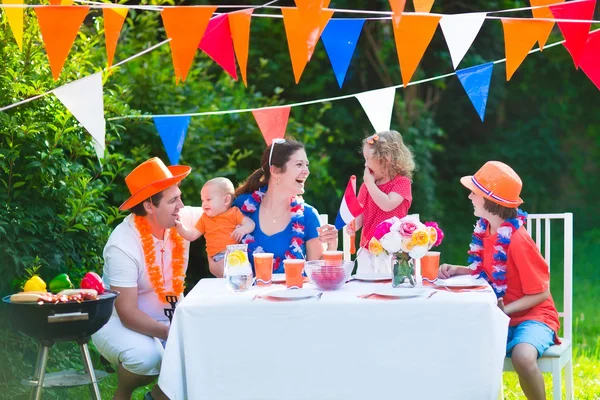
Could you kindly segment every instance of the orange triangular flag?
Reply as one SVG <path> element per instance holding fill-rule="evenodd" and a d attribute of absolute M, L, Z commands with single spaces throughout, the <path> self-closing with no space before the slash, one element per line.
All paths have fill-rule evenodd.
<path fill-rule="evenodd" d="M 260 109 L 252 111 L 255 119 L 262 133 L 267 145 L 271 145 L 273 139 L 284 138 L 290 113 L 291 107 L 287 106 L 286 107 L 268 108 Z"/>
<path fill-rule="evenodd" d="M 69 6 L 74 4 L 74 0 L 50 0 L 50 5 L 65 5 Z"/>
<path fill-rule="evenodd" d="M 393 20 L 394 34 L 403 83 L 405 87 L 409 83 L 433 36 L 441 18 L 441 16 L 404 14 L 399 21 Z"/>
<path fill-rule="evenodd" d="M 297 7 L 302 9 L 317 8 L 319 9 L 328 7 L 330 3 L 330 0 L 295 0 L 296 5 Z"/>
<path fill-rule="evenodd" d="M 79 29 L 89 10 L 89 7 L 79 6 L 48 6 L 46 7 L 39 7 L 34 9 L 38 19 L 43 40 L 50 64 L 54 80 L 58 79 L 62 70 L 65 61 L 71 48 Z"/>
<path fill-rule="evenodd" d="M 237 61 L 238 63 L 244 84 L 247 88 L 247 64 L 249 48 L 250 27 L 252 14 L 254 9 L 250 8 L 228 14 L 232 38 Z"/>
<path fill-rule="evenodd" d="M 551 21 L 538 21 L 543 23 L 544 27 L 540 29 L 540 33 L 537 40 L 539 44 L 540 50 L 543 50 L 544 45 L 545 45 L 555 23 Z M 549 7 L 543 7 L 541 8 L 536 8 L 532 9 L 532 13 L 534 18 L 555 19 Z M 533 7 L 562 3 L 565 1 L 563 0 L 530 0 L 530 5 Z"/>
<path fill-rule="evenodd" d="M 435 0 L 413 0 L 413 2 L 414 8 L 416 12 L 421 12 L 428 13 L 431 11 L 433 4 Z"/>
<path fill-rule="evenodd" d="M 403 13 L 405 8 L 406 0 L 389 0 L 390 5 L 392 10 L 392 21 L 394 25 L 399 24 L 402 14 Z"/>
<path fill-rule="evenodd" d="M 522 19 L 504 19 L 503 17 L 502 21 L 504 32 L 506 60 L 506 73 L 507 81 L 509 81 L 514 73 L 537 41 L 541 33 L 547 28 L 546 21 L 541 21 Z"/>
<path fill-rule="evenodd" d="M 105 36 L 108 65 L 109 69 L 112 65 L 117 44 L 122 27 L 128 12 L 128 8 L 123 7 L 119 8 L 103 8 Z"/>
<path fill-rule="evenodd" d="M 176 80 L 186 81 L 185 80 L 193 61 L 194 56 L 211 17 L 217 7 L 213 6 L 207 7 L 185 6 L 165 7 L 161 13 L 167 37 L 171 39 L 170 44 L 175 72 Z"/>
<path fill-rule="evenodd" d="M 283 8 L 282 12 L 284 20 L 284 24 L 296 83 L 298 83 L 306 65 L 311 58 L 318 40 L 321 34 L 334 12 L 310 8 L 305 9 L 293 8 Z"/>
<path fill-rule="evenodd" d="M 7 17 L 9 24 L 16 42 L 20 50 L 22 50 L 23 30 L 23 14 L 24 8 L 18 7 L 5 7 L 3 9 Z M 23 4 L 23 0 L 2 0 L 2 4 Z"/>

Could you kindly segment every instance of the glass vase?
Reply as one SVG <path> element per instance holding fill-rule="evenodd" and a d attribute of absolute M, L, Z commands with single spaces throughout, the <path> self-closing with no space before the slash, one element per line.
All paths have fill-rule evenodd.
<path fill-rule="evenodd" d="M 392 287 L 414 287 L 416 284 L 415 273 L 413 265 L 410 261 L 410 257 L 405 253 L 397 253 L 392 255 L 391 260 L 392 282 Z"/>

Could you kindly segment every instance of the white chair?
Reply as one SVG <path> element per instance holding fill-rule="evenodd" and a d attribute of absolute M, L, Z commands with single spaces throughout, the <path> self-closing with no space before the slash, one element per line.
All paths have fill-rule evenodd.
<path fill-rule="evenodd" d="M 558 213 L 556 214 L 529 214 L 526 226 L 529 233 L 542 253 L 551 270 L 551 220 L 563 220 L 564 228 L 564 278 L 563 311 L 558 313 L 562 320 L 563 335 L 560 346 L 552 345 L 538 360 L 538 365 L 541 371 L 552 373 L 553 387 L 553 400 L 562 399 L 562 369 L 565 369 L 566 400 L 574 400 L 572 358 L 572 288 L 573 244 L 573 213 Z M 510 358 L 505 358 L 504 365 L 504 371 L 514 371 L 514 367 Z M 545 230 L 542 235 L 542 226 Z M 533 232 L 535 225 L 535 235 Z"/>

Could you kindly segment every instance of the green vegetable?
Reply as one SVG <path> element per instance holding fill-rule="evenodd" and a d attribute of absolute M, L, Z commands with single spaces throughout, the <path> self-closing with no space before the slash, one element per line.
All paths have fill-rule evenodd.
<path fill-rule="evenodd" d="M 64 273 L 57 276 L 53 279 L 50 281 L 49 286 L 50 291 L 55 294 L 65 289 L 69 289 L 74 287 L 69 277 L 66 273 Z"/>

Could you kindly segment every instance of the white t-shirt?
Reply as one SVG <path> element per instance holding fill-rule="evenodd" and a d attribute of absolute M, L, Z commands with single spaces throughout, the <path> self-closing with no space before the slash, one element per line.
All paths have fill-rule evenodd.
<path fill-rule="evenodd" d="M 149 280 L 140 236 L 134 224 L 133 214 L 129 214 L 112 232 L 106 245 L 103 254 L 105 263 L 103 273 L 103 280 L 107 288 L 113 287 L 138 287 L 138 308 L 157 321 L 168 322 L 168 318 L 164 313 L 164 309 L 171 307 L 160 302 Z M 172 281 L 171 256 L 173 244 L 169 239 L 167 230 L 164 240 L 159 240 L 153 236 L 156 254 L 156 264 L 161 267 L 166 290 L 171 289 Z M 202 207 L 183 207 L 179 212 L 182 223 L 187 226 L 194 226 L 202 214 Z M 189 242 L 184 240 L 184 270 L 187 270 L 189 254 Z M 161 253 L 163 245 L 165 252 Z M 117 315 L 114 309 L 113 315 Z"/>

